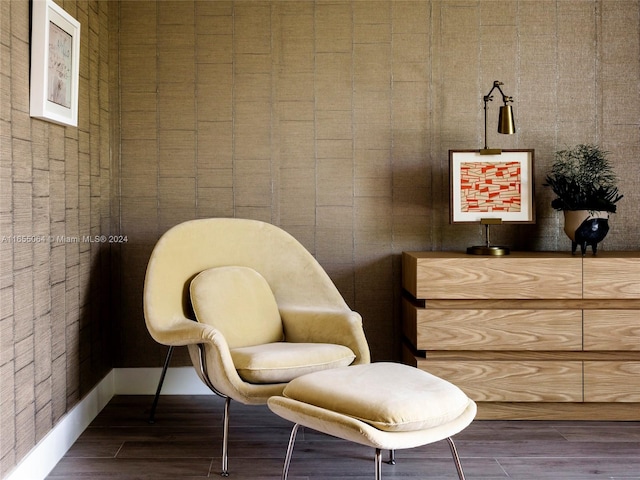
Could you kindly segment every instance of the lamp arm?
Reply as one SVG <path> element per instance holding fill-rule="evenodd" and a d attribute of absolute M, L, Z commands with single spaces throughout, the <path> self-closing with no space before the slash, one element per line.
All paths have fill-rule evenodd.
<path fill-rule="evenodd" d="M 486 105 L 488 101 L 492 101 L 493 99 L 494 98 L 490 95 L 495 89 L 499 89 L 498 90 L 502 96 L 503 101 L 506 106 L 508 102 L 513 102 L 513 97 L 509 96 L 506 96 L 500 87 L 502 85 L 504 85 L 504 83 L 499 81 L 494 81 L 494 83 L 491 89 L 488 94 L 483 97 L 484 98 L 485 108 L 486 110 Z"/>
<path fill-rule="evenodd" d="M 502 96 L 503 101 L 505 106 L 506 106 L 508 102 L 513 102 L 513 97 L 509 96 L 506 96 L 500 87 L 502 85 L 505 83 L 495 80 L 490 91 L 483 97 L 484 105 L 484 136 L 485 142 L 484 149 L 487 150 L 488 149 L 487 142 L 487 103 L 493 100 L 493 97 L 491 95 L 496 88 Z"/>

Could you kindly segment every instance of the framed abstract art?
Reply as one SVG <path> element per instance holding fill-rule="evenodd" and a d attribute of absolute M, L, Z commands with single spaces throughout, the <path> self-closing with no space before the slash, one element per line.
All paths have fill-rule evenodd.
<path fill-rule="evenodd" d="M 450 223 L 460 223 L 467 222 L 480 223 L 494 219 L 504 223 L 535 223 L 533 170 L 534 162 L 534 149 L 526 150 L 502 150 L 502 154 L 492 155 L 481 155 L 479 150 L 450 150 Z"/>
<path fill-rule="evenodd" d="M 78 98 L 80 43 L 80 23 L 59 6 L 52 0 L 33 0 L 32 5 L 31 71 L 30 88 L 30 116 L 63 125 L 78 126 Z"/>

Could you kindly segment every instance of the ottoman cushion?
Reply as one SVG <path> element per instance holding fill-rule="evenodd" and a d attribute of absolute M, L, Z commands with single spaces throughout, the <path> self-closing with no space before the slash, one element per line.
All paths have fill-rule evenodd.
<path fill-rule="evenodd" d="M 444 380 L 413 367 L 395 363 L 380 362 L 339 368 L 312 373 L 297 378 L 291 381 L 283 391 L 283 396 L 358 419 L 380 430 L 391 432 L 402 432 L 422 430 L 436 427 L 452 421 L 462 415 L 469 405 L 469 399 L 458 387 Z"/>

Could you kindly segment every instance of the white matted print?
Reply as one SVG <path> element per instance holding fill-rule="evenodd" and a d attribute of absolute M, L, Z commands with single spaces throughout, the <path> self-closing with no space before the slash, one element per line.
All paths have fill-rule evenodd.
<path fill-rule="evenodd" d="M 80 43 L 80 23 L 65 11 L 52 0 L 33 0 L 32 19 L 30 99 L 30 116 L 64 125 L 77 126 L 78 120 L 78 98 Z"/>
<path fill-rule="evenodd" d="M 477 223 L 484 219 L 499 219 L 506 223 L 535 223 L 533 167 L 534 150 L 502 150 L 502 154 L 490 155 L 481 155 L 479 150 L 464 150 L 458 151 L 450 150 L 449 154 L 450 160 L 450 211 L 451 223 L 472 222 Z"/>

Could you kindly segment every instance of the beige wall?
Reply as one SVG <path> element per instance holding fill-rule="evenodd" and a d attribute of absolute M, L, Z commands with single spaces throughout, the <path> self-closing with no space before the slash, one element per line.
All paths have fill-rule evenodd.
<path fill-rule="evenodd" d="M 83 24 L 79 129 L 67 128 L 28 118 L 28 1 L 0 0 L 1 95 L 0 202 L 1 235 L 69 235 L 123 233 L 129 243 L 115 246 L 51 243 L 39 245 L 0 244 L 0 335 L 1 476 L 5 475 L 84 393 L 112 366 L 160 366 L 166 349 L 152 342 L 143 324 L 141 294 L 144 271 L 150 250 L 161 233 L 176 223 L 196 217 L 229 216 L 256 218 L 282 226 L 303 242 L 328 271 L 351 306 L 362 313 L 375 359 L 396 358 L 399 341 L 399 254 L 404 250 L 459 250 L 482 241 L 482 228 L 448 224 L 448 150 L 483 146 L 482 98 L 496 79 L 505 82 L 505 92 L 514 97 L 518 133 L 510 138 L 490 133 L 489 146 L 536 149 L 537 224 L 494 228 L 494 241 L 525 249 L 569 251 L 559 214 L 550 210 L 551 194 L 541 186 L 555 149 L 582 142 L 597 142 L 610 151 L 625 195 L 601 249 L 640 249 L 640 161 L 640 6 L 637 0 L 247 1 L 60 1 Z M 113 359 L 108 335 L 117 335 Z M 489 115 L 497 118 L 496 101 Z"/>
<path fill-rule="evenodd" d="M 109 86 L 108 2 L 64 1 L 64 8 L 81 22 L 79 128 L 64 127 L 29 117 L 29 2 L 25 0 L 0 0 L 0 46 L 1 50 L 0 99 L 0 312 L 0 479 L 4 477 L 51 429 L 68 410 L 112 368 L 113 352 L 110 340 L 114 320 L 110 312 L 110 245 L 74 241 L 84 235 L 97 235 L 118 232 L 112 226 L 117 217 L 112 216 Z M 38 243 L 17 243 L 19 238 L 33 236 L 44 240 Z"/>
<path fill-rule="evenodd" d="M 395 358 L 399 341 L 399 253 L 410 249 L 459 250 L 483 242 L 481 226 L 448 225 L 448 150 L 483 146 L 482 99 L 496 79 L 504 82 L 505 93 L 514 97 L 518 133 L 512 137 L 489 133 L 490 147 L 536 149 L 537 224 L 493 228 L 493 242 L 526 249 L 570 251 L 570 244 L 561 231 L 561 215 L 550 209 L 551 194 L 541 186 L 555 149 L 582 142 L 598 142 L 611 152 L 612 161 L 622 178 L 621 190 L 625 195 L 602 249 L 640 248 L 640 218 L 636 186 L 640 181 L 640 98 L 639 6 L 637 1 L 538 1 L 319 1 L 121 2 L 120 46 L 122 125 L 121 228 L 133 241 L 123 248 L 124 280 L 120 366 L 159 365 L 166 350 L 150 341 L 143 324 L 140 289 L 149 252 L 158 235 L 178 222 L 197 217 L 230 216 L 256 218 L 277 224 L 298 237 L 326 268 L 351 306 L 362 313 L 375 359 Z M 491 130 L 496 130 L 498 101 L 490 105 Z"/>

